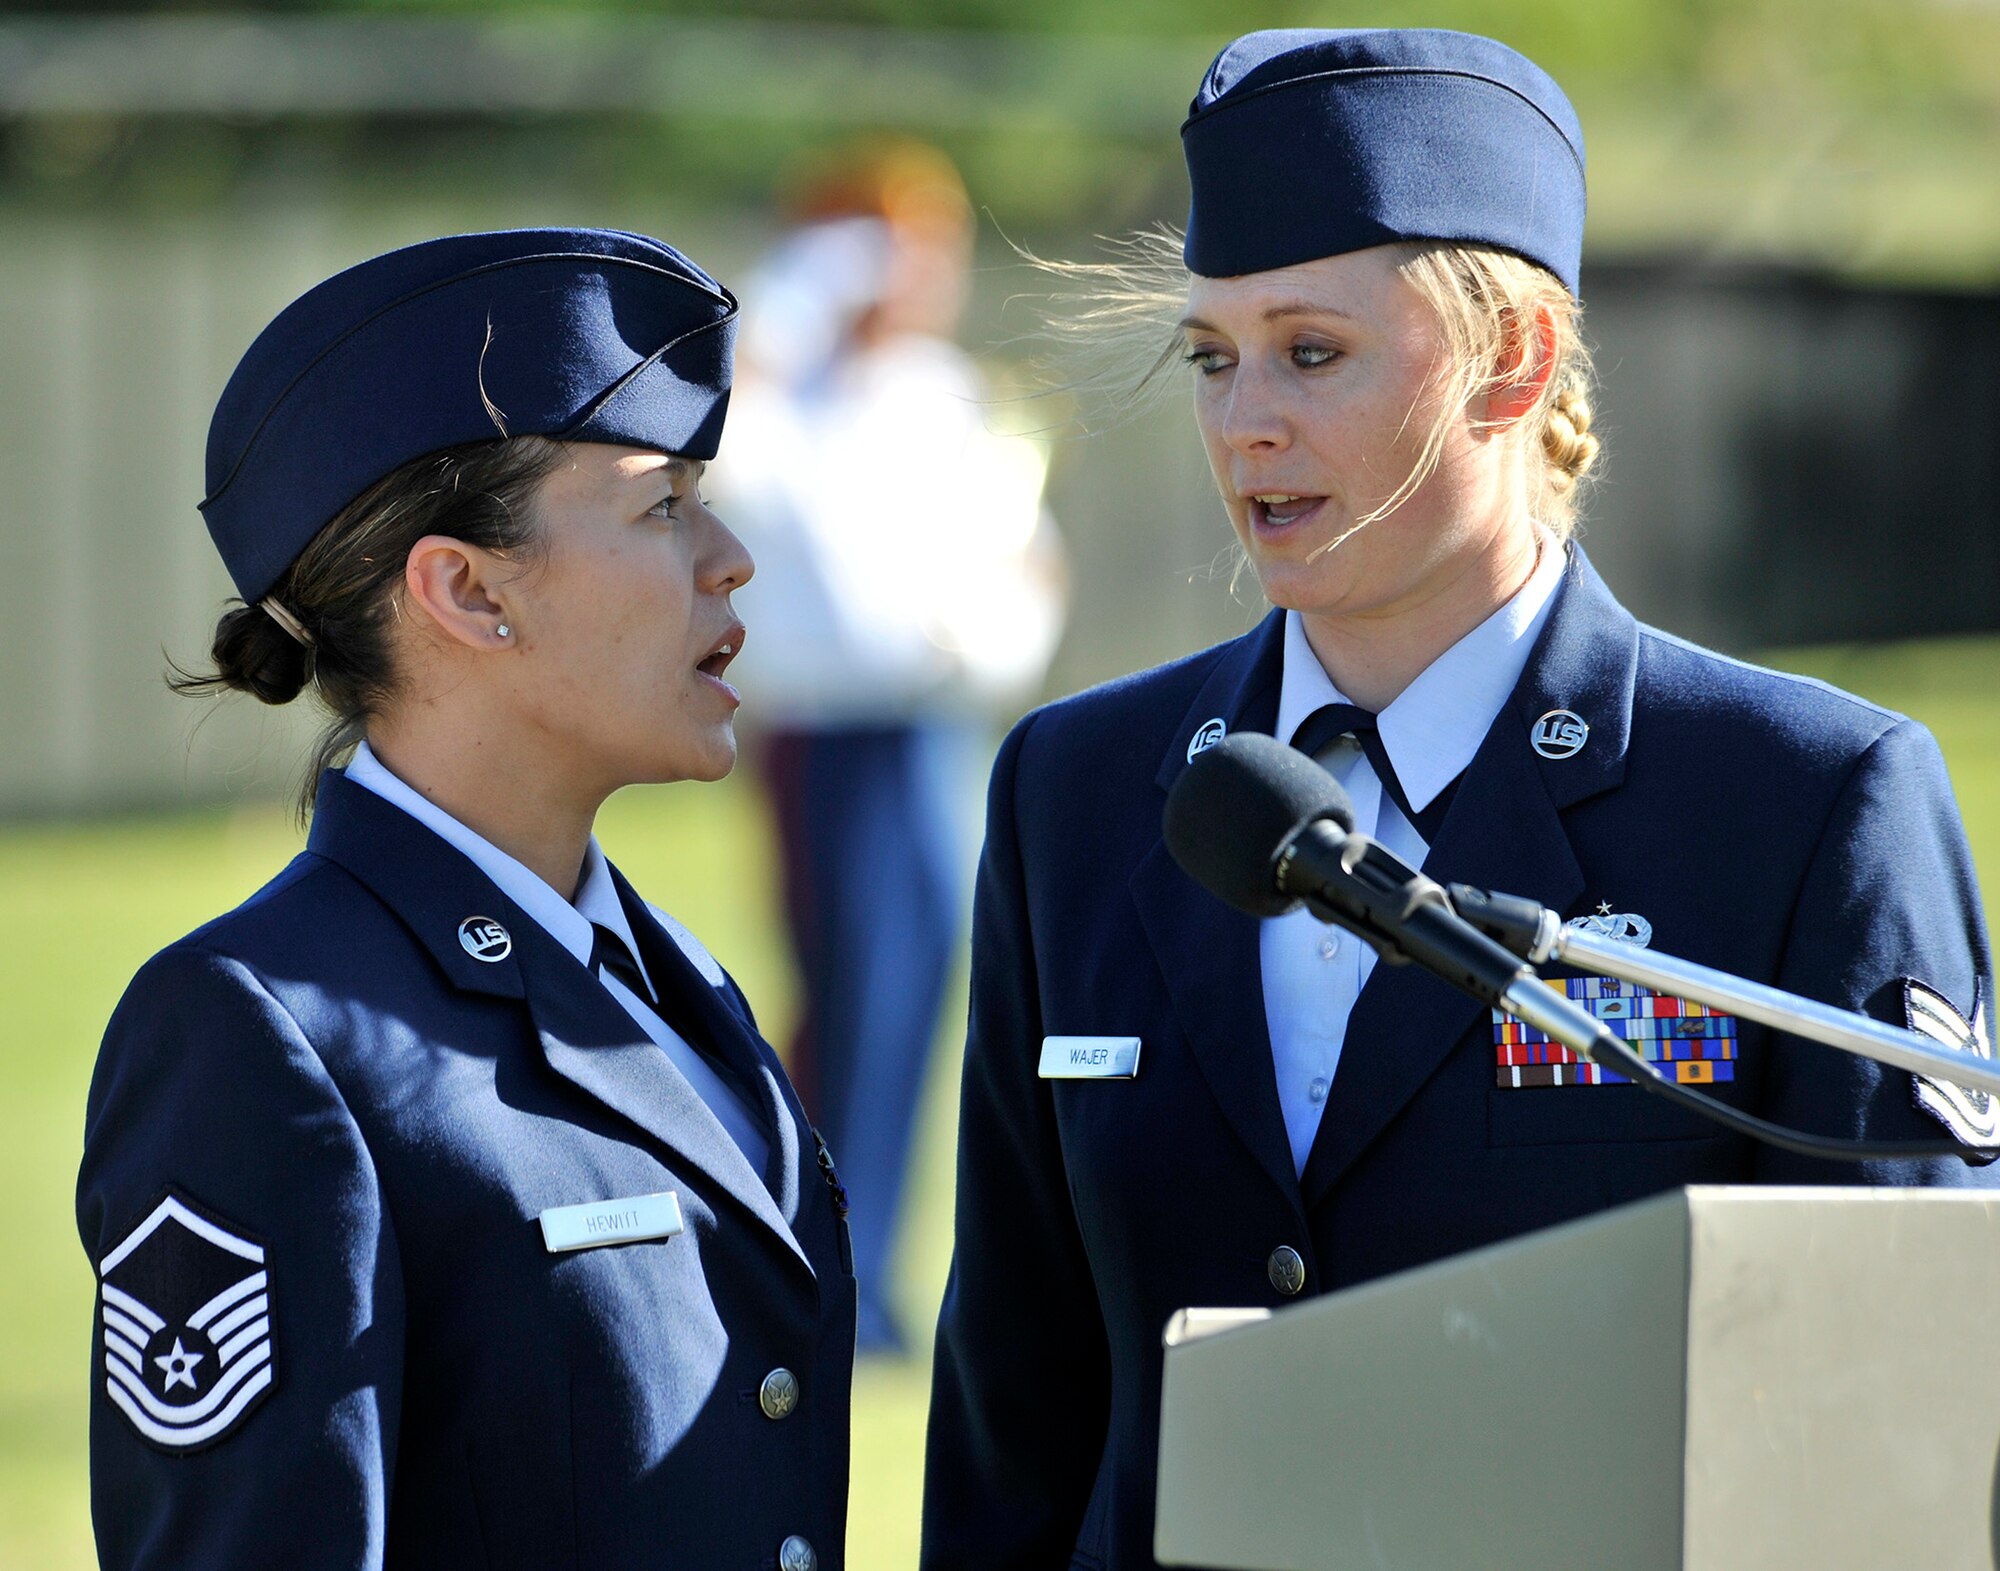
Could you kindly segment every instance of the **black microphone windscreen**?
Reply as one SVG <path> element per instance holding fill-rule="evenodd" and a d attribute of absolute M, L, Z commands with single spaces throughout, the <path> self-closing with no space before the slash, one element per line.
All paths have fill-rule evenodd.
<path fill-rule="evenodd" d="M 1277 889 L 1275 863 L 1281 851 L 1307 822 L 1328 818 L 1345 831 L 1352 829 L 1353 809 L 1340 785 L 1311 757 L 1268 735 L 1238 732 L 1197 756 L 1171 786 L 1164 814 L 1164 835 L 1170 854 L 1185 872 L 1229 905 L 1258 917 L 1282 914 L 1294 901 Z"/>

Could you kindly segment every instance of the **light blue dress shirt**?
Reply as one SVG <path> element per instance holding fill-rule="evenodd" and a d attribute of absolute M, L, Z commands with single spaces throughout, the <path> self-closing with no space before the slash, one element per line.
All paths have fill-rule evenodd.
<path fill-rule="evenodd" d="M 1468 766 L 1519 679 L 1562 580 L 1566 553 L 1551 540 L 1545 540 L 1534 572 L 1513 598 L 1431 663 L 1378 717 L 1379 735 L 1412 808 L 1420 813 Z M 1261 922 L 1260 957 L 1264 1001 L 1278 1090 L 1296 1169 L 1303 1174 L 1327 1098 L 1339 1094 L 1336 1075 L 1350 1013 L 1378 958 L 1372 948 L 1355 935 L 1301 910 Z M 1321 758 L 1353 802 L 1356 832 L 1370 836 L 1413 866 L 1421 866 L 1430 847 L 1380 785 L 1368 758 L 1351 739 L 1343 739 Z M 1299 612 L 1287 613 L 1277 737 L 1288 742 L 1304 719 L 1327 703 L 1347 703 L 1311 650 Z"/>
<path fill-rule="evenodd" d="M 593 923 L 619 936 L 649 987 L 653 986 L 598 842 L 590 837 L 574 904 L 566 901 L 543 879 L 392 774 L 363 741 L 345 771 L 348 778 L 410 814 L 470 859 L 498 888 L 586 968 L 594 945 Z M 752 1111 L 705 1057 L 614 976 L 600 972 L 600 982 L 651 1041 L 657 1044 L 727 1133 L 761 1185 L 769 1160 L 769 1143 Z M 717 963 L 686 928 L 656 908 L 649 908 L 669 935 L 710 983 L 719 986 L 723 975 Z"/>

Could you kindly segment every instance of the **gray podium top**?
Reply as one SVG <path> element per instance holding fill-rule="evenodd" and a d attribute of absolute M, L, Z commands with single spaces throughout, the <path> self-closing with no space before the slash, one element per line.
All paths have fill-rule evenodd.
<path fill-rule="evenodd" d="M 2000 1195 L 1979 1191 L 1708 1187 L 1687 1189 L 1250 1320 L 1177 1316 L 1167 1350 L 1155 1551 L 1162 1563 L 1267 1571 L 1609 1571 L 1992 1571 L 1996 1564 L 1996 1457 L 2000 1455 Z"/>

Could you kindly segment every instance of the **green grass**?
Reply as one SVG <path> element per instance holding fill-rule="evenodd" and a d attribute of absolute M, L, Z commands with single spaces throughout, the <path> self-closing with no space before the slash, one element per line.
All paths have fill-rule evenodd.
<path fill-rule="evenodd" d="M 93 1565 L 87 1510 L 84 1421 L 92 1292 L 90 1271 L 74 1235 L 71 1197 L 87 1083 L 98 1034 L 125 981 L 153 950 L 255 889 L 295 849 L 298 836 L 281 809 L 260 806 L 138 819 L 0 829 L 0 1190 L 7 1202 L 6 1268 L 0 1271 L 0 1566 L 62 1571 Z M 688 921 L 743 983 L 773 1040 L 785 1040 L 795 987 L 778 932 L 771 853 L 755 791 L 737 780 L 721 786 L 626 792 L 608 807 L 599 828 L 609 851 L 644 891 Z M 1776 662 L 1838 683 L 1926 721 L 1943 743 L 1989 890 L 2000 884 L 2000 640 L 1965 639 L 1870 648 L 1789 651 Z M 851 1543 L 856 1564 L 891 1571 L 914 1563 L 927 1361 L 864 1366 L 857 1379 Z M 948 1023 L 927 1100 L 899 1292 L 909 1325 L 929 1326 L 948 1253 L 956 1034 Z M 962 991 L 945 1020 L 962 1020 Z"/>

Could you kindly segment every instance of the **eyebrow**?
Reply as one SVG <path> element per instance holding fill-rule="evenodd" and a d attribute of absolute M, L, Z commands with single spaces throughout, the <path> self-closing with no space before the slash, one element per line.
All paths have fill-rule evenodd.
<path fill-rule="evenodd" d="M 668 456 L 664 463 L 640 471 L 634 478 L 636 483 L 652 485 L 663 479 L 676 486 L 692 480 L 698 483 L 705 473 L 707 463 L 702 460 L 692 460 L 679 456 Z"/>
<path fill-rule="evenodd" d="M 1329 304 L 1298 297 L 1273 303 L 1260 313 L 1260 320 L 1267 322 L 1301 316 L 1330 316 L 1349 321 L 1358 320 L 1349 313 Z M 1176 326 L 1181 330 L 1221 331 L 1216 326 L 1203 318 L 1191 314 L 1182 318 Z"/>

